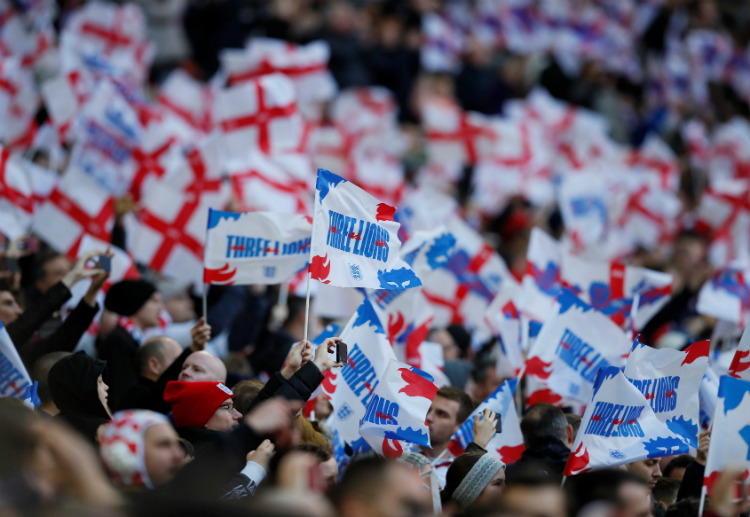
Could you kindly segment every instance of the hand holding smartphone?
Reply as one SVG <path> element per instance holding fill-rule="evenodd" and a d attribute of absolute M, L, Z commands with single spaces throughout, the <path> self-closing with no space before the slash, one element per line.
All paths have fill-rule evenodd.
<path fill-rule="evenodd" d="M 346 364 L 348 355 L 348 345 L 342 341 L 336 342 L 336 347 L 335 358 L 336 362 L 342 364 Z"/>

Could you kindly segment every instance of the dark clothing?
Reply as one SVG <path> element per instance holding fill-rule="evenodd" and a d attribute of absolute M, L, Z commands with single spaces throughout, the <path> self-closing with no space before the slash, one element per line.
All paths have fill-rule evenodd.
<path fill-rule="evenodd" d="M 192 352 L 191 348 L 186 348 L 178 358 L 165 370 L 157 381 L 152 381 L 143 377 L 138 377 L 136 385 L 131 388 L 119 403 L 118 410 L 123 409 L 146 409 L 162 413 L 167 415 L 171 410 L 170 405 L 164 401 L 164 391 L 168 382 L 177 379 L 184 363 L 187 358 Z"/>
<path fill-rule="evenodd" d="M 19 353 L 27 369 L 31 369 L 36 360 L 48 353 L 59 351 L 72 351 L 91 324 L 99 309 L 98 303 L 91 307 L 82 299 L 75 308 L 55 331 L 51 335 L 30 341 L 22 346 Z"/>
<path fill-rule="evenodd" d="M 555 437 L 547 436 L 539 439 L 534 447 L 525 449 L 518 461 L 507 466 L 506 471 L 506 479 L 510 481 L 519 467 L 523 466 L 527 467 L 531 465 L 535 465 L 539 472 L 562 479 L 562 475 L 569 456 L 571 451 L 562 441 Z"/>
<path fill-rule="evenodd" d="M 110 417 L 98 394 L 98 379 L 106 367 L 105 362 L 87 356 L 82 350 L 58 361 L 50 370 L 48 380 L 53 400 L 61 413 L 53 418 L 63 420 L 89 439 L 92 443 L 96 443 L 96 433 L 99 426 L 107 422 Z"/>
<path fill-rule="evenodd" d="M 278 372 L 282 367 L 285 359 L 294 343 L 298 341 L 295 337 L 282 328 L 275 332 L 265 336 L 261 336 L 259 340 L 260 346 L 258 346 L 248 358 L 248 360 L 254 372 Z"/>
<path fill-rule="evenodd" d="M 278 372 L 272 376 L 249 406 L 247 413 L 263 401 L 273 397 L 283 397 L 289 400 L 296 400 L 307 401 L 313 392 L 320 384 L 323 380 L 323 375 L 314 363 L 311 361 L 301 367 L 290 379 L 286 379 Z"/>
<path fill-rule="evenodd" d="M 64 283 L 58 282 L 38 298 L 33 304 L 28 306 L 24 312 L 12 323 L 7 326 L 8 332 L 16 348 L 20 350 L 33 336 L 42 326 L 43 324 L 53 316 L 72 295 L 70 291 Z"/>
<path fill-rule="evenodd" d="M 677 501 L 687 498 L 700 498 L 704 479 L 705 466 L 693 461 L 686 468 L 685 473 L 680 485 L 677 496 Z"/>
<path fill-rule="evenodd" d="M 99 357 L 107 362 L 108 366 L 104 374 L 104 379 L 110 389 L 110 404 L 113 408 L 120 409 L 121 404 L 128 393 L 138 382 L 138 374 L 136 362 L 136 352 L 140 345 L 127 330 L 118 325 L 114 330 L 107 335 L 104 339 L 97 343 L 97 349 Z"/>

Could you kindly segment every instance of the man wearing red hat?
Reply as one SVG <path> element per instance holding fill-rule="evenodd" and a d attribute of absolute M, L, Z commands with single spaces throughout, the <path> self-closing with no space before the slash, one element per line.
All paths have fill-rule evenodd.
<path fill-rule="evenodd" d="M 171 405 L 173 418 L 181 435 L 186 434 L 191 436 L 182 436 L 192 441 L 195 437 L 196 433 L 188 431 L 183 434 L 184 429 L 207 429 L 213 431 L 229 431 L 239 425 L 239 421 L 242 415 L 235 409 L 232 400 L 234 393 L 221 382 L 201 382 L 171 381 L 167 385 L 164 395 L 164 400 Z"/>

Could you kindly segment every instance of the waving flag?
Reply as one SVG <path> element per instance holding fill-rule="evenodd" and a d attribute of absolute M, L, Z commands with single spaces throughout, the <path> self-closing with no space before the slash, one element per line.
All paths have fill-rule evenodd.
<path fill-rule="evenodd" d="M 430 447 L 429 434 L 425 419 L 438 389 L 430 375 L 423 371 L 391 359 L 368 404 L 364 415 L 360 422 L 359 432 L 375 450 L 382 449 L 383 456 L 399 458 L 404 449 L 400 441 Z"/>
<path fill-rule="evenodd" d="M 492 246 L 485 241 L 483 237 L 455 215 L 446 227 L 455 241 L 455 247 L 446 264 L 426 277 L 423 291 L 436 313 L 436 325 L 462 324 L 471 329 L 484 326 L 484 312 L 504 284 L 511 276 L 505 263 Z"/>
<path fill-rule="evenodd" d="M 32 223 L 32 218 L 34 210 L 32 177 L 23 165 L 19 156 L 12 156 L 9 150 L 0 145 L 0 225 L 3 234 L 12 239 L 19 238 L 27 232 Z"/>
<path fill-rule="evenodd" d="M 522 288 L 512 278 L 508 278 L 508 282 L 504 285 L 488 307 L 485 313 L 485 321 L 494 334 L 499 337 L 498 350 L 497 373 L 502 377 L 510 378 L 516 377 L 522 368 L 524 363 L 521 335 L 522 330 L 520 317 L 518 309 L 518 299 Z"/>
<path fill-rule="evenodd" d="M 526 257 L 527 264 L 525 273 L 522 282 L 522 290 L 519 309 L 532 320 L 544 321 L 551 310 L 556 296 L 561 288 L 561 274 L 562 252 L 559 243 L 543 231 L 535 227 L 532 230 Z"/>
<path fill-rule="evenodd" d="M 375 308 L 366 297 L 357 310 L 350 319 L 340 336 L 348 345 L 348 363 L 338 372 L 327 377 L 322 384 L 323 392 L 329 396 L 334 410 L 327 422 L 332 430 L 337 430 L 341 438 L 354 451 L 369 450 L 369 445 L 359 434 L 359 422 L 365 415 L 366 410 L 390 361 L 396 359 Z"/>
<path fill-rule="evenodd" d="M 564 472 L 566 476 L 583 473 L 594 468 L 613 467 L 649 458 L 656 458 L 687 453 L 690 447 L 680 436 L 657 418 L 643 394 L 635 385 L 629 382 L 618 367 L 606 367 L 599 370 L 593 389 L 593 397 L 584 414 L 575 443 Z"/>
<path fill-rule="evenodd" d="M 696 309 L 698 313 L 732 322 L 744 327 L 750 311 L 750 269 L 735 267 L 730 267 L 716 272 L 702 287 L 699 293 Z"/>
<path fill-rule="evenodd" d="M 672 275 L 637 267 L 626 266 L 620 263 L 594 262 L 567 255 L 563 255 L 562 276 L 563 284 L 570 288 L 582 299 L 609 317 L 618 325 L 623 326 L 630 316 L 635 296 L 638 295 L 638 303 L 635 328 L 640 329 L 667 303 L 671 295 Z"/>
<path fill-rule="evenodd" d="M 381 289 L 403 289 L 423 285 L 414 271 L 399 255 L 401 243 L 397 235 L 400 225 L 393 220 L 396 208 L 381 202 L 352 183 L 324 169 L 318 169 L 318 173 L 313 224 L 310 272 L 313 278 L 323 283 L 341 287 L 359 287 Z"/>
<path fill-rule="evenodd" d="M 564 179 L 559 192 L 559 199 L 560 209 L 565 225 L 566 232 L 572 241 L 574 250 L 580 252 L 605 240 L 610 224 L 607 208 L 607 188 L 604 180 L 601 175 L 590 173 L 582 173 L 578 174 L 570 174 Z"/>
<path fill-rule="evenodd" d="M 733 377 L 750 381 L 750 333 L 747 326 L 743 333 L 737 349 L 729 368 L 728 374 Z"/>
<path fill-rule="evenodd" d="M 560 398 L 585 404 L 589 401 L 598 370 L 612 366 L 621 367 L 631 347 L 629 340 L 623 331 L 603 314 L 597 311 L 574 295 L 569 289 L 564 288 L 557 298 L 553 314 L 544 324 L 533 346 L 529 351 L 529 356 L 526 362 L 526 375 L 537 379 L 558 398 L 555 402 L 559 402 Z M 530 393 L 528 398 L 534 401 L 535 393 Z"/>
<path fill-rule="evenodd" d="M 27 399 L 29 388 L 33 387 L 30 377 L 5 327 L 0 323 L 0 396 L 4 397 L 8 396 L 23 399 Z"/>
<path fill-rule="evenodd" d="M 728 376 L 722 376 L 720 381 L 718 397 L 714 418 L 712 436 L 705 469 L 704 485 L 707 489 L 707 494 L 711 495 L 714 483 L 723 469 L 732 466 L 744 467 L 744 483 L 748 485 L 750 466 L 750 381 L 735 378 Z"/>
<path fill-rule="evenodd" d="M 241 213 L 225 212 L 209 208 L 208 224 L 204 260 L 204 284 L 274 284 L 283 282 L 289 279 L 307 264 L 311 234 L 311 224 L 305 216 L 294 214 L 279 214 L 259 212 Z"/>
<path fill-rule="evenodd" d="M 448 447 L 453 455 L 457 456 L 463 453 L 465 449 L 474 439 L 473 423 L 475 417 L 486 409 L 495 412 L 502 423 L 502 433 L 496 433 L 487 446 L 488 453 L 499 458 L 507 464 L 514 462 L 519 459 L 524 449 L 523 439 L 513 397 L 517 384 L 517 379 L 510 379 L 502 384 L 486 399 L 475 409 L 454 435 Z"/>
<path fill-rule="evenodd" d="M 684 351 L 669 349 L 654 349 L 643 344 L 636 338 L 631 352 L 624 369 L 625 376 L 642 392 L 658 419 L 663 422 L 673 431 L 680 435 L 694 448 L 698 448 L 699 416 L 699 395 L 700 385 L 708 365 L 709 341 L 701 341 L 693 344 Z"/>

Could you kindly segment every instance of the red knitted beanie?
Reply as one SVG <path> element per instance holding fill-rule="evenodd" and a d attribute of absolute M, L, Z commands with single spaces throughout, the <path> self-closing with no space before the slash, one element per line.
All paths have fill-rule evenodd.
<path fill-rule="evenodd" d="M 177 427 L 191 427 L 202 428 L 214 414 L 219 406 L 234 395 L 232 391 L 220 382 L 201 382 L 169 381 L 164 392 L 164 400 L 171 405 L 174 420 Z"/>

